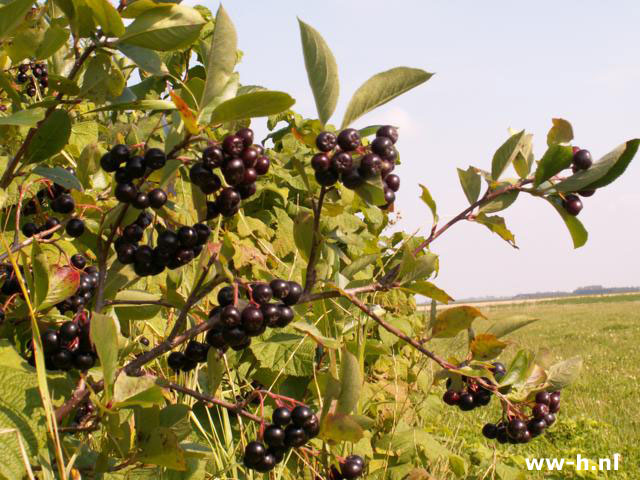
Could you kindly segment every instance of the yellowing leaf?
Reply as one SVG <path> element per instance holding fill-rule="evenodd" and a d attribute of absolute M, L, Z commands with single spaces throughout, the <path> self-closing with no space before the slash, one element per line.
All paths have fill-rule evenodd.
<path fill-rule="evenodd" d="M 323 420 L 322 430 L 320 436 L 327 441 L 342 442 L 346 441 L 353 442 L 359 441 L 363 436 L 363 432 L 362 428 L 352 416 L 341 414 L 328 414 Z"/>
<path fill-rule="evenodd" d="M 432 337 L 437 338 L 450 338 L 455 336 L 460 332 L 469 328 L 475 318 L 479 317 L 486 318 L 478 309 L 470 306 L 460 306 L 447 309 L 438 314 L 432 326 Z"/>
<path fill-rule="evenodd" d="M 200 128 L 198 124 L 196 114 L 192 111 L 184 100 L 177 94 L 173 91 L 171 91 L 170 94 L 173 101 L 183 121 L 188 132 L 195 135 L 199 132 Z"/>
<path fill-rule="evenodd" d="M 495 335 L 489 334 L 478 334 L 471 343 L 470 348 L 475 359 L 482 360 L 490 360 L 499 356 L 500 354 L 508 344 L 498 339 Z"/>

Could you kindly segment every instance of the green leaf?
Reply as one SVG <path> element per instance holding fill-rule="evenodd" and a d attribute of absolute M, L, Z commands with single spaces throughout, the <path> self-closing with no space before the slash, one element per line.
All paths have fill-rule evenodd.
<path fill-rule="evenodd" d="M 218 389 L 223 379 L 225 371 L 224 363 L 218 350 L 214 348 L 210 348 L 207 357 L 207 393 L 212 396 L 215 396 Z"/>
<path fill-rule="evenodd" d="M 0 7 L 0 42 L 10 35 L 25 21 L 25 17 L 30 10 L 34 2 L 33 0 L 15 0 Z"/>
<path fill-rule="evenodd" d="M 376 108 L 390 101 L 400 95 L 429 80 L 434 75 L 419 69 L 404 67 L 398 67 L 375 75 L 360 86 L 351 99 L 347 107 L 342 124 L 342 128 L 346 127 L 358 118 Z"/>
<path fill-rule="evenodd" d="M 96 313 L 94 311 L 90 327 L 90 333 L 91 341 L 95 346 L 101 365 L 105 387 L 105 394 L 108 401 L 112 396 L 113 386 L 118 365 L 118 355 L 119 347 L 118 343 L 119 331 L 119 327 L 117 322 L 113 317 Z"/>
<path fill-rule="evenodd" d="M 72 296 L 78 288 L 80 283 L 80 272 L 72 267 L 64 266 L 62 267 L 55 267 L 49 274 L 49 283 L 46 296 L 38 306 L 38 311 L 43 311 Z"/>
<path fill-rule="evenodd" d="M 549 147 L 539 162 L 535 174 L 535 179 L 534 186 L 538 186 L 561 171 L 569 167 L 571 164 L 573 156 L 572 149 L 570 146 L 553 145 L 549 146 Z"/>
<path fill-rule="evenodd" d="M 515 315 L 499 321 L 490 326 L 485 333 L 494 335 L 499 338 L 539 320 L 538 318 L 525 315 Z"/>
<path fill-rule="evenodd" d="M 125 28 L 119 13 L 113 5 L 107 0 L 84 0 L 92 11 L 93 17 L 102 28 L 107 37 L 119 37 L 123 36 L 125 32 Z"/>
<path fill-rule="evenodd" d="M 403 286 L 402 290 L 408 291 L 412 293 L 419 294 L 433 299 L 439 302 L 447 304 L 454 299 L 443 290 L 430 282 L 426 281 L 416 281 Z"/>
<path fill-rule="evenodd" d="M 353 412 L 357 406 L 360 397 L 363 379 L 360 372 L 360 368 L 358 360 L 353 354 L 343 347 L 342 352 L 340 377 L 341 387 L 340 394 L 337 401 L 336 408 L 336 413 L 348 415 Z"/>
<path fill-rule="evenodd" d="M 49 267 L 46 255 L 43 251 L 38 242 L 34 242 L 32 247 L 31 258 L 34 282 L 34 289 L 32 301 L 34 306 L 37 308 L 43 301 L 46 297 L 49 286 Z"/>
<path fill-rule="evenodd" d="M 122 372 L 117 378 L 114 384 L 113 403 L 113 408 L 121 408 L 137 406 L 148 408 L 157 405 L 164 405 L 164 398 L 162 389 L 157 382 L 157 377 L 150 375 L 144 375 L 139 377 L 129 376 Z"/>
<path fill-rule="evenodd" d="M 619 146 L 596 162 L 587 170 L 580 171 L 563 181 L 555 185 L 555 189 L 560 192 L 574 192 L 586 189 L 596 189 L 601 188 L 613 182 L 621 175 L 622 175 L 634 157 L 640 144 L 640 139 L 633 139 Z"/>
<path fill-rule="evenodd" d="M 457 169 L 458 174 L 461 186 L 470 204 L 475 203 L 479 198 L 481 186 L 481 175 L 474 169 L 476 168 L 470 166 L 467 170 Z"/>
<path fill-rule="evenodd" d="M 384 191 L 382 181 L 380 177 L 376 177 L 368 179 L 359 187 L 355 189 L 356 194 L 365 202 L 369 205 L 380 206 L 385 204 Z"/>
<path fill-rule="evenodd" d="M 462 331 L 468 329 L 476 318 L 486 318 L 479 310 L 474 307 L 468 306 L 455 306 L 447 309 L 439 313 L 431 326 L 432 338 L 452 338 Z"/>
<path fill-rule="evenodd" d="M 310 341 L 304 336 L 288 333 L 278 332 L 267 336 L 261 341 L 253 342 L 250 347 L 251 351 L 258 361 L 261 367 L 276 373 L 283 372 L 282 374 L 299 377 L 304 377 L 312 375 L 313 371 L 315 356 L 315 343 Z"/>
<path fill-rule="evenodd" d="M 69 115 L 65 110 L 57 109 L 43 122 L 37 130 L 27 150 L 27 154 L 30 163 L 42 161 L 60 152 L 66 145 L 71 133 L 71 121 Z"/>
<path fill-rule="evenodd" d="M 296 102 L 293 98 L 284 92 L 270 91 L 257 91 L 250 93 L 237 96 L 218 105 L 212 112 L 211 122 L 216 123 L 227 122 L 257 117 L 262 117 L 276 114 L 289 109 Z"/>
<path fill-rule="evenodd" d="M 574 137 L 573 130 L 571 124 L 567 121 L 563 119 L 559 118 L 552 118 L 552 127 L 549 131 L 547 135 L 547 143 L 549 147 L 556 144 L 568 143 L 572 141 Z"/>
<path fill-rule="evenodd" d="M 483 225 L 493 232 L 497 234 L 515 248 L 517 248 L 514 234 L 506 227 L 505 218 L 496 215 L 492 216 L 488 216 L 483 213 L 479 213 L 473 220 Z"/>
<path fill-rule="evenodd" d="M 320 437 L 328 441 L 332 441 L 337 443 L 342 442 L 358 442 L 363 436 L 363 432 L 362 428 L 352 416 L 338 413 L 328 413 L 322 420 L 322 427 Z"/>
<path fill-rule="evenodd" d="M 201 111 L 209 106 L 223 91 L 232 78 L 237 59 L 237 36 L 235 28 L 225 9 L 220 5 L 216 15 L 215 26 L 207 59 L 205 63 L 206 71 L 206 80 L 200 104 Z"/>
<path fill-rule="evenodd" d="M 339 84 L 337 64 L 334 56 L 327 44 L 319 32 L 309 25 L 298 19 L 306 71 L 314 97 L 319 119 L 325 125 L 334 112 L 336 107 L 339 95 Z"/>
<path fill-rule="evenodd" d="M 0 89 L 3 90 L 12 101 L 17 104 L 20 104 L 22 100 L 20 96 L 16 91 L 14 87 L 11 79 L 9 79 L 8 75 L 1 71 L 0 72 Z"/>
<path fill-rule="evenodd" d="M 120 42 L 159 51 L 168 51 L 182 49 L 191 45 L 198 37 L 206 22 L 197 10 L 180 5 L 172 4 L 147 10 L 138 16 L 126 29 L 124 35 L 120 38 Z"/>
<path fill-rule="evenodd" d="M 61 167 L 46 167 L 42 165 L 38 165 L 33 169 L 32 173 L 51 180 L 55 183 L 60 185 L 68 189 L 73 189 L 83 191 L 83 187 L 78 178 L 67 170 Z"/>
<path fill-rule="evenodd" d="M 491 178 L 497 181 L 504 172 L 513 161 L 521 147 L 521 141 L 523 140 L 525 131 L 523 130 L 513 135 L 502 144 L 495 153 L 492 161 Z"/>
<path fill-rule="evenodd" d="M 98 108 L 87 113 L 93 113 L 105 111 L 116 111 L 139 110 L 145 111 L 152 110 L 164 111 L 177 109 L 173 102 L 164 100 L 140 100 L 133 102 L 113 104 Z"/>
<path fill-rule="evenodd" d="M 174 470 L 184 471 L 186 467 L 185 452 L 179 445 L 177 436 L 172 430 L 166 427 L 156 427 L 149 435 L 145 435 L 139 444 L 140 452 L 137 459 L 142 462 L 162 466 Z"/>
<path fill-rule="evenodd" d="M 300 211 L 297 216 L 293 226 L 293 236 L 295 243 L 303 258 L 307 259 L 309 258 L 313 237 L 313 216 L 311 212 L 307 211 Z"/>
<path fill-rule="evenodd" d="M 130 59 L 141 69 L 153 75 L 162 76 L 169 74 L 169 70 L 158 53 L 153 50 L 133 45 L 121 44 L 118 48 L 122 53 Z"/>
<path fill-rule="evenodd" d="M 438 220 L 437 209 L 436 204 L 431 195 L 428 189 L 423 184 L 419 184 L 422 190 L 421 198 L 424 203 L 429 207 L 432 213 L 433 217 L 433 224 L 437 224 Z"/>
<path fill-rule="evenodd" d="M 500 386 L 516 385 L 525 381 L 528 377 L 533 365 L 534 356 L 532 352 L 525 350 L 519 350 L 510 364 L 505 375 L 500 382 Z"/>
<path fill-rule="evenodd" d="M 430 277 L 433 272 L 437 270 L 438 266 L 438 256 L 428 252 L 423 255 L 416 257 L 409 246 L 405 246 L 403 249 L 403 254 L 397 279 L 397 282 L 402 285 L 418 280 L 422 280 Z"/>
<path fill-rule="evenodd" d="M 575 381 L 579 375 L 583 365 L 582 357 L 576 356 L 563 361 L 562 361 L 551 366 L 548 370 L 546 388 L 549 390 L 561 390 Z"/>
<path fill-rule="evenodd" d="M 579 248 L 588 242 L 588 232 L 578 218 L 569 214 L 562 205 L 562 200 L 558 197 L 548 197 L 547 199 L 560 215 L 568 229 L 572 239 L 574 248 Z"/>
<path fill-rule="evenodd" d="M 347 266 L 340 272 L 345 278 L 352 279 L 359 272 L 368 266 L 376 263 L 380 257 L 379 253 L 361 256 L 353 260 L 352 263 Z"/>
<path fill-rule="evenodd" d="M 12 114 L 4 116 L 0 116 L 0 125 L 11 125 L 18 126 L 33 127 L 37 125 L 37 123 L 44 119 L 45 109 L 43 108 L 32 108 L 34 109 L 21 110 Z"/>
<path fill-rule="evenodd" d="M 51 25 L 46 32 L 43 40 L 36 50 L 36 58 L 45 59 L 53 55 L 68 42 L 70 34 L 69 29 L 60 27 L 56 25 Z"/>
<path fill-rule="evenodd" d="M 519 190 L 513 190 L 501 194 L 497 197 L 489 202 L 484 204 L 479 211 L 485 213 L 495 213 L 506 209 L 516 201 L 519 194 Z M 503 190 L 511 186 L 512 184 L 508 182 L 499 182 L 493 185 L 489 192 L 492 193 Z"/>
<path fill-rule="evenodd" d="M 484 361 L 491 360 L 498 357 L 507 346 L 508 344 L 500 340 L 495 335 L 484 333 L 476 335 L 472 341 L 470 347 L 474 359 Z"/>
<path fill-rule="evenodd" d="M 141 320 L 154 318 L 161 310 L 161 305 L 148 304 L 144 305 L 124 305 L 115 305 L 116 314 L 120 320 Z M 115 301 L 132 301 L 155 302 L 161 300 L 161 295 L 145 291 L 135 290 L 122 290 L 117 293 L 115 297 Z"/>
<path fill-rule="evenodd" d="M 340 347 L 340 343 L 338 340 L 324 336 L 316 326 L 312 324 L 307 323 L 303 321 L 299 321 L 291 324 L 291 327 L 301 332 L 306 334 L 310 337 L 317 343 L 327 348 L 333 349 L 337 349 Z"/>

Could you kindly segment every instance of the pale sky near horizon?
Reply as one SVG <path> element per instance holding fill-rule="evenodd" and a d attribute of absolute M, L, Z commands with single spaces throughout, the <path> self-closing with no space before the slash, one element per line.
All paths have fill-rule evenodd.
<path fill-rule="evenodd" d="M 304 68 L 296 16 L 315 27 L 322 34 L 336 56 L 341 84 L 340 102 L 331 123 L 338 124 L 354 89 L 372 75 L 395 66 L 413 66 L 437 73 L 430 81 L 355 122 L 356 128 L 383 122 L 400 126 L 399 148 L 404 163 L 396 169 L 403 181 L 396 205 L 402 216 L 398 226 L 407 231 L 429 232 L 432 216 L 420 199 L 419 182 L 427 186 L 436 200 L 442 224 L 468 205 L 457 180 L 456 167 L 466 168 L 470 164 L 489 170 L 494 151 L 507 137 L 509 127 L 534 133 L 536 160 L 543 154 L 552 117 L 563 117 L 573 124 L 576 144 L 589 149 L 596 159 L 630 138 L 640 137 L 640 28 L 640 2 L 558 1 L 515 2 L 435 1 L 249 1 L 224 3 L 236 27 L 244 57 L 238 68 L 243 84 L 257 84 L 290 93 L 298 101 L 293 108 L 308 117 L 317 115 Z M 625 286 L 640 285 L 640 257 L 637 250 L 640 233 L 639 204 L 640 158 L 636 158 L 622 178 L 584 201 L 585 207 L 579 217 L 591 233 L 587 245 L 574 251 L 567 230 L 557 213 L 546 202 L 524 195 L 510 208 L 502 213 L 521 248 L 517 251 L 482 226 L 469 223 L 455 226 L 433 244 L 433 252 L 440 254 L 441 273 L 434 282 L 455 298 L 570 289 L 585 285 Z M 187 2 L 204 4 L 215 12 L 218 2 Z"/>

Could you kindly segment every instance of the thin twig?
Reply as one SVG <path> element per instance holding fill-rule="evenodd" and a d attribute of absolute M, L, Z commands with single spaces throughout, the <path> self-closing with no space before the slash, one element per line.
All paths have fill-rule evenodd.
<path fill-rule="evenodd" d="M 313 208 L 314 215 L 313 222 L 312 241 L 306 273 L 304 292 L 306 294 L 310 293 L 316 281 L 316 265 L 319 254 L 318 250 L 320 246 L 321 242 L 319 227 L 324 198 L 327 191 L 326 187 L 322 185 L 319 195 L 317 204 Z"/>

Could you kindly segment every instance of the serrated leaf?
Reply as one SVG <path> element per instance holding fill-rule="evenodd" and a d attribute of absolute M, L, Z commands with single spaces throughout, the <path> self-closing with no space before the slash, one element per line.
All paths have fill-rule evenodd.
<path fill-rule="evenodd" d="M 470 166 L 467 170 L 457 169 L 458 174 L 461 186 L 470 204 L 475 203 L 479 198 L 481 186 L 481 177 L 474 168 Z"/>
<path fill-rule="evenodd" d="M 113 317 L 93 312 L 90 326 L 90 333 L 91 341 L 95 346 L 101 365 L 105 387 L 105 392 L 107 400 L 112 397 L 114 380 L 118 365 L 118 358 L 119 346 L 118 342 L 119 332 L 119 328 L 117 322 Z"/>
<path fill-rule="evenodd" d="M 337 64 L 334 56 L 327 44 L 319 32 L 309 25 L 298 19 L 306 71 L 313 94 L 319 119 L 325 125 L 334 112 L 336 107 L 339 95 L 339 84 Z"/>
<path fill-rule="evenodd" d="M 483 225 L 493 232 L 497 234 L 515 248 L 517 248 L 514 235 L 506 226 L 504 218 L 496 215 L 492 216 L 488 216 L 483 213 L 479 213 L 473 220 Z"/>
<path fill-rule="evenodd" d="M 558 197 L 547 197 L 547 199 L 560 215 L 568 229 L 572 239 L 574 248 L 578 248 L 586 244 L 588 237 L 588 232 L 578 218 L 568 213 L 562 205 L 562 200 Z"/>
<path fill-rule="evenodd" d="M 162 76 L 169 74 L 169 70 L 158 53 L 153 50 L 133 45 L 121 44 L 118 48 L 122 53 L 130 59 L 141 69 L 153 75 Z"/>
<path fill-rule="evenodd" d="M 207 59 L 205 63 L 206 71 L 206 80 L 200 104 L 200 110 L 207 108 L 222 93 L 226 86 L 232 78 L 237 58 L 237 36 L 235 28 L 230 18 L 224 9 L 221 4 L 216 15 L 215 26 Z"/>
<path fill-rule="evenodd" d="M 15 0 L 0 7 L 0 42 L 2 41 L 10 35 L 25 21 L 25 17 L 30 10 L 34 2 L 33 0 Z"/>
<path fill-rule="evenodd" d="M 121 408 L 137 406 L 145 408 L 164 404 L 164 398 L 162 389 L 157 382 L 157 377 L 150 375 L 145 375 L 137 377 L 126 375 L 123 371 L 117 378 L 114 384 L 113 403 L 113 408 Z"/>
<path fill-rule="evenodd" d="M 32 173 L 51 180 L 55 183 L 69 189 L 74 189 L 79 191 L 83 191 L 83 187 L 78 178 L 67 170 L 61 167 L 54 167 L 52 168 L 39 165 L 33 169 Z"/>
<path fill-rule="evenodd" d="M 493 359 L 498 357 L 502 351 L 506 348 L 508 344 L 500 340 L 495 335 L 484 333 L 476 335 L 472 341 L 470 347 L 474 359 L 484 361 Z"/>
<path fill-rule="evenodd" d="M 430 282 L 426 281 L 416 281 L 403 286 L 402 290 L 408 291 L 413 293 L 422 295 L 442 303 L 447 304 L 453 300 L 453 298 L 443 290 Z"/>
<path fill-rule="evenodd" d="M 572 141 L 574 137 L 573 130 L 571 124 L 567 121 L 563 119 L 559 118 L 552 118 L 552 126 L 547 135 L 547 145 L 550 146 L 556 144 L 568 143 Z"/>
<path fill-rule="evenodd" d="M 582 358 L 578 356 L 573 357 L 555 364 L 550 367 L 547 372 L 547 390 L 561 390 L 575 381 L 579 375 L 582 368 L 583 362 Z"/>
<path fill-rule="evenodd" d="M 71 134 L 71 121 L 69 115 L 65 110 L 57 109 L 39 126 L 27 150 L 27 156 L 30 163 L 42 161 L 60 152 L 66 145 Z"/>
<path fill-rule="evenodd" d="M 560 192 L 574 192 L 586 189 L 588 190 L 601 188 L 613 182 L 621 175 L 622 175 L 634 157 L 640 144 L 640 139 L 633 139 L 619 146 L 596 162 L 587 170 L 580 171 L 563 181 L 553 187 Z"/>
<path fill-rule="evenodd" d="M 72 296 L 78 288 L 80 283 L 80 272 L 72 267 L 64 266 L 62 267 L 54 267 L 49 274 L 49 283 L 46 295 L 37 308 L 38 311 L 43 311 Z"/>
<path fill-rule="evenodd" d="M 516 315 L 496 322 L 487 329 L 485 333 L 494 335 L 498 338 L 500 338 L 519 329 L 539 320 L 538 318 L 525 315 Z"/>
<path fill-rule="evenodd" d="M 549 147 L 539 162 L 535 174 L 535 179 L 534 186 L 537 186 L 570 166 L 573 158 L 572 148 L 570 146 L 554 145 L 549 146 Z"/>
<path fill-rule="evenodd" d="M 476 318 L 486 318 L 477 308 L 469 306 L 457 306 L 448 308 L 437 315 L 435 320 L 431 326 L 431 336 L 434 338 L 452 338 L 462 331 L 468 329 Z"/>
<path fill-rule="evenodd" d="M 295 102 L 294 98 L 283 92 L 262 90 L 237 96 L 222 103 L 213 110 L 211 117 L 211 122 L 216 123 L 221 123 L 239 120 L 273 115 L 288 110 Z"/>
<path fill-rule="evenodd" d="M 342 348 L 340 377 L 341 387 L 340 394 L 337 400 L 336 408 L 335 412 L 339 414 L 343 414 L 347 415 L 352 413 L 357 406 L 360 396 L 362 385 L 362 378 L 358 359 L 344 347 Z"/>
<path fill-rule="evenodd" d="M 168 51 L 181 49 L 189 46 L 195 41 L 206 22 L 197 10 L 181 5 L 172 4 L 149 9 L 140 14 L 126 29 L 124 35 L 120 38 L 120 42 L 160 51 Z"/>
<path fill-rule="evenodd" d="M 44 118 L 45 110 L 44 108 L 32 108 L 34 109 L 21 110 L 12 114 L 6 115 L 0 115 L 0 125 L 11 125 L 18 126 L 33 127 Z"/>
<path fill-rule="evenodd" d="M 434 75 L 419 69 L 404 67 L 398 67 L 375 75 L 368 80 L 356 90 L 347 107 L 342 124 L 343 129 L 352 123 L 358 118 L 376 108 L 390 101 L 400 95 L 418 86 L 431 78 Z"/>
<path fill-rule="evenodd" d="M 512 162 L 515 157 L 520 150 L 522 140 L 523 140 L 525 131 L 523 130 L 508 138 L 498 149 L 495 153 L 492 161 L 491 178 L 497 181 Z"/>
<path fill-rule="evenodd" d="M 102 28 L 107 37 L 119 37 L 123 36 L 125 32 L 125 28 L 119 13 L 113 5 L 107 0 L 84 0 L 92 11 L 93 17 Z"/>
<path fill-rule="evenodd" d="M 432 197 L 428 188 L 421 184 L 419 184 L 422 190 L 421 199 L 430 209 L 433 216 L 433 224 L 437 224 L 438 221 L 437 208 L 436 204 Z"/>
<path fill-rule="evenodd" d="M 533 363 L 534 357 L 533 353 L 527 350 L 519 350 L 507 369 L 506 373 L 500 382 L 500 386 L 516 385 L 525 381 L 528 377 L 533 367 Z"/>

